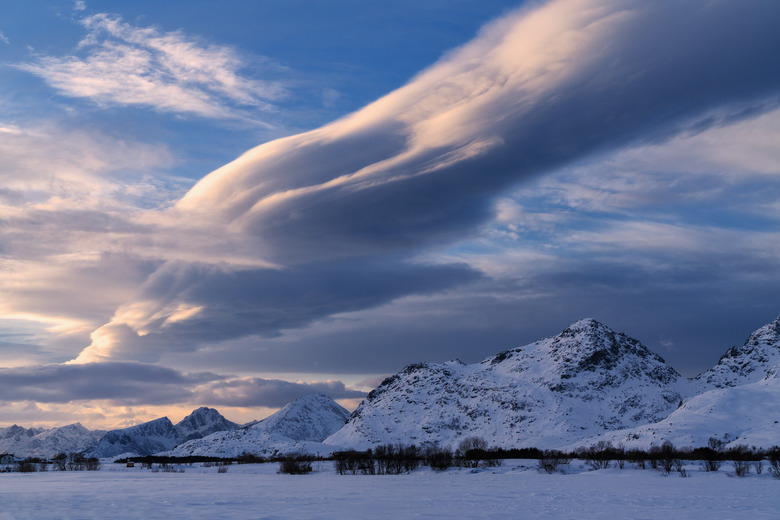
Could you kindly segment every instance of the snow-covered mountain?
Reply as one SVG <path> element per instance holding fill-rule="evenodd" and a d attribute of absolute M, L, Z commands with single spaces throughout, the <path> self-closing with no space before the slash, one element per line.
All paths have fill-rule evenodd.
<path fill-rule="evenodd" d="M 780 315 L 775 320 L 752 333 L 742 346 L 735 346 L 731 348 L 723 355 L 715 366 L 696 377 L 695 381 L 704 389 L 730 387 L 755 382 L 764 378 L 769 370 L 780 364 Z"/>
<path fill-rule="evenodd" d="M 364 400 L 344 427 L 326 440 L 328 444 L 364 448 L 390 442 L 416 443 L 432 442 L 453 447 L 464 437 L 478 435 L 497 447 L 557 447 L 606 430 L 616 430 L 657 421 L 670 414 L 691 391 L 690 382 L 636 340 L 616 332 L 591 318 L 574 323 L 557 336 L 504 352 L 473 365 L 465 365 L 459 362 L 415 364 L 387 379 Z"/>
<path fill-rule="evenodd" d="M 615 445 L 622 443 L 625 447 L 647 449 L 653 444 L 659 445 L 667 440 L 678 446 L 696 447 L 706 446 L 710 437 L 723 441 L 725 447 L 744 445 L 768 448 L 780 444 L 780 379 L 778 375 L 779 367 L 774 367 L 765 377 L 757 382 L 714 389 L 693 397 L 667 417 L 659 422 L 624 430 L 606 433 L 596 437 L 584 440 L 567 448 L 593 445 L 602 440 L 611 442 Z"/>
<path fill-rule="evenodd" d="M 0 453 L 4 452 L 11 453 L 18 457 L 35 457 L 48 458 L 62 452 L 79 452 L 94 445 L 106 431 L 100 430 L 90 431 L 79 423 L 69 425 L 50 429 L 36 428 L 25 429 L 16 425 L 6 428 L 0 428 Z"/>
<path fill-rule="evenodd" d="M 301 452 L 313 454 L 326 454 L 333 451 L 335 447 L 321 444 L 324 439 L 335 432 L 345 424 L 349 412 L 328 397 L 322 394 L 309 394 L 293 401 L 277 412 L 263 420 L 239 429 L 214 433 L 203 438 L 186 442 L 164 454 L 174 456 L 203 456 L 234 457 L 246 453 L 267 457 L 295 452 Z"/>
<path fill-rule="evenodd" d="M 232 430 L 237 429 L 239 425 L 224 418 L 216 409 L 204 407 L 195 410 L 181 421 L 174 426 L 176 430 L 183 441 L 198 439 L 213 433 L 223 431 Z"/>
<path fill-rule="evenodd" d="M 168 450 L 181 443 L 182 439 L 175 427 L 167 417 L 164 417 L 123 429 L 112 430 L 106 433 L 95 446 L 86 451 L 86 455 L 101 458 L 118 458 L 128 456 L 138 456 L 149 455 Z"/>

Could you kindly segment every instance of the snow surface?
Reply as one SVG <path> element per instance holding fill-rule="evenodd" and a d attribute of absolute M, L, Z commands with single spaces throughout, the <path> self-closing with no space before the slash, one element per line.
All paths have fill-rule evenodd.
<path fill-rule="evenodd" d="M 404 518 L 533 519 L 604 519 L 617 518 L 713 520 L 722 518 L 758 520 L 777 518 L 780 507 L 780 481 L 765 473 L 742 478 L 730 477 L 726 471 L 704 473 L 689 465 L 690 478 L 665 477 L 657 471 L 636 469 L 587 471 L 573 464 L 568 474 L 539 474 L 534 461 L 506 461 L 502 467 L 476 472 L 457 468 L 440 474 L 423 468 L 410 474 L 391 476 L 335 475 L 330 462 L 315 463 L 315 472 L 304 476 L 278 475 L 276 464 L 231 465 L 226 473 L 218 475 L 216 467 L 183 466 L 185 473 L 167 473 L 107 464 L 98 472 L 0 473 L 0 520 L 53 518 L 66 519 L 184 519 L 201 518 L 240 519 L 322 519 L 367 518 L 379 520 Z"/>

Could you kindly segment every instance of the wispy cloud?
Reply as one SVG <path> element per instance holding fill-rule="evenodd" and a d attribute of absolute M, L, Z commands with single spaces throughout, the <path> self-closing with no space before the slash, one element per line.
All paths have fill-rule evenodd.
<path fill-rule="evenodd" d="M 6 37 L 2 31 L 0 31 L 0 42 L 7 44 L 10 44 L 10 40 Z"/>
<path fill-rule="evenodd" d="M 105 14 L 96 14 L 80 20 L 88 33 L 75 54 L 60 57 L 42 56 L 32 63 L 17 66 L 40 77 L 65 96 L 87 98 L 96 103 L 108 106 L 140 105 L 150 107 L 161 112 L 186 113 L 208 118 L 249 120 L 251 116 L 273 108 L 270 102 L 285 96 L 285 89 L 277 83 L 255 79 L 242 74 L 249 64 L 236 50 L 226 46 L 204 43 L 179 31 L 165 32 L 153 27 L 138 27 L 124 22 L 121 18 Z"/>

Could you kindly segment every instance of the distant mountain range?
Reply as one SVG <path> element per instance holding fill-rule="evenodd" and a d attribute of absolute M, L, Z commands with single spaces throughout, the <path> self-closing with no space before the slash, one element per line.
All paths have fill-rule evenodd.
<path fill-rule="evenodd" d="M 712 368 L 691 379 L 686 379 L 638 341 L 589 318 L 576 322 L 556 336 L 501 353 L 469 366 L 458 361 L 411 364 L 375 388 L 351 415 L 326 395 L 311 394 L 298 399 L 264 420 L 241 427 L 225 419 L 215 409 L 199 408 L 175 426 L 166 417 L 117 431 L 91 431 L 78 424 L 48 430 L 15 426 L 0 429 L 0 451 L 22 456 L 51 456 L 59 452 L 81 451 L 102 458 L 156 454 L 234 457 L 246 452 L 265 457 L 294 452 L 324 454 L 343 449 L 364 449 L 387 443 L 430 444 L 453 447 L 466 436 L 481 436 L 494 447 L 576 448 L 605 440 L 628 447 L 646 447 L 668 440 L 679 446 L 704 446 L 712 436 L 728 445 L 743 444 L 768 448 L 780 444 L 780 317 L 751 334 L 744 345 L 730 348 Z"/>
<path fill-rule="evenodd" d="M 235 457 L 244 453 L 249 453 L 264 457 L 270 457 L 295 452 L 327 455 L 333 451 L 333 446 L 322 444 L 322 441 L 343 427 L 349 415 L 348 411 L 323 394 L 309 394 L 293 401 L 268 418 L 245 427 L 229 431 L 217 432 L 202 438 L 183 443 L 165 454 L 173 456 L 205 455 L 223 457 Z"/>

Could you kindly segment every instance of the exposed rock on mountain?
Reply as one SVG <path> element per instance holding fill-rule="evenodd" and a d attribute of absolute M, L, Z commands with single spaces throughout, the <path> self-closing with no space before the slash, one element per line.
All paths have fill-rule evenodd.
<path fill-rule="evenodd" d="M 202 407 L 195 410 L 181 421 L 174 426 L 176 430 L 183 441 L 198 439 L 216 432 L 232 430 L 236 429 L 239 425 L 227 420 L 216 410 L 212 408 Z"/>

